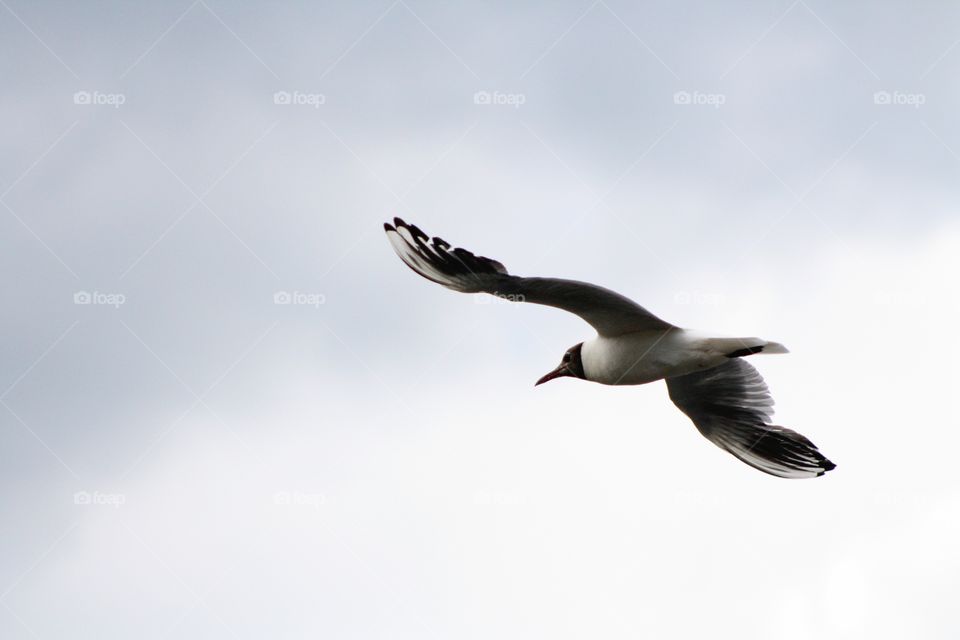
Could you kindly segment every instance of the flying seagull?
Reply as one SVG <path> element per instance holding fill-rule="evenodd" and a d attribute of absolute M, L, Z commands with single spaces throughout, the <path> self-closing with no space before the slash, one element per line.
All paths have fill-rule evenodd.
<path fill-rule="evenodd" d="M 581 317 L 595 329 L 598 336 L 569 348 L 556 368 L 539 379 L 536 385 L 562 377 L 572 377 L 608 385 L 640 385 L 665 378 L 670 398 L 708 440 L 758 470 L 783 478 L 818 477 L 835 467 L 809 439 L 789 429 L 771 424 L 774 403 L 762 376 L 742 358 L 759 353 L 787 353 L 781 344 L 757 338 L 706 337 L 666 322 L 624 296 L 600 286 L 573 280 L 512 276 L 500 262 L 454 247 L 438 237 L 430 238 L 416 226 L 395 217 L 393 224 L 383 225 L 393 248 L 406 265 L 423 277 L 452 290 L 468 293 L 482 292 L 515 301 L 528 302 L 560 308 Z"/>

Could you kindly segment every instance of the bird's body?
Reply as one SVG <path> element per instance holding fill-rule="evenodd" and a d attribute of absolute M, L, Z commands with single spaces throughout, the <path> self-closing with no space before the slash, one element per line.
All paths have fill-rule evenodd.
<path fill-rule="evenodd" d="M 387 235 L 400 258 L 421 276 L 455 291 L 474 293 L 481 292 L 516 301 L 553 306 L 578 315 L 596 329 L 598 336 L 568 348 L 559 366 L 538 380 L 537 385 L 561 377 L 573 377 L 607 385 L 637 385 L 665 379 L 671 400 L 683 411 L 706 438 L 751 466 L 772 475 L 788 478 L 802 478 L 822 475 L 835 467 L 809 440 L 794 431 L 771 424 L 773 401 L 760 374 L 742 358 L 760 353 L 787 353 L 783 345 L 758 338 L 723 338 L 691 331 L 665 322 L 625 296 L 596 285 L 565 279 L 514 276 L 499 262 L 454 247 L 436 236 L 432 240 L 415 226 L 396 218 L 393 225 L 385 224 Z"/>
<path fill-rule="evenodd" d="M 730 354 L 742 349 L 756 349 L 760 352 L 781 352 L 782 346 L 757 338 L 732 338 L 708 337 L 698 332 L 679 328 L 659 330 L 638 331 L 615 336 L 599 336 L 582 344 L 581 355 L 586 380 L 608 385 L 637 385 L 705 370 L 718 366 L 729 360 Z"/>

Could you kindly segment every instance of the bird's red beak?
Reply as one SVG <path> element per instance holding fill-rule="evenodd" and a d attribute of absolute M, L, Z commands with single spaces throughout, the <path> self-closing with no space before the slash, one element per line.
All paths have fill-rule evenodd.
<path fill-rule="evenodd" d="M 566 363 L 561 363 L 558 367 L 540 378 L 534 385 L 537 386 L 551 380 L 562 377 L 568 377 L 573 375 L 568 368 Z"/>

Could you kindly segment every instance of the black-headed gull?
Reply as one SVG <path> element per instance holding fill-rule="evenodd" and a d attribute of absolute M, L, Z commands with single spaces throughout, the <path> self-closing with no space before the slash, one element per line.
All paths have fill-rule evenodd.
<path fill-rule="evenodd" d="M 761 376 L 743 357 L 759 353 L 787 353 L 783 345 L 757 338 L 731 338 L 709 337 L 670 324 L 620 294 L 590 283 L 552 278 L 511 276 L 501 263 L 452 246 L 438 237 L 430 238 L 417 227 L 397 218 L 383 226 L 394 249 L 406 265 L 422 276 L 455 291 L 490 294 L 512 300 L 552 306 L 574 313 L 594 327 L 598 336 L 567 349 L 559 366 L 539 379 L 536 384 L 562 377 L 573 377 L 609 385 L 638 385 L 665 378 L 670 398 L 708 440 L 758 470 L 784 478 L 818 477 L 835 467 L 807 438 L 789 429 L 771 424 L 774 403 Z"/>

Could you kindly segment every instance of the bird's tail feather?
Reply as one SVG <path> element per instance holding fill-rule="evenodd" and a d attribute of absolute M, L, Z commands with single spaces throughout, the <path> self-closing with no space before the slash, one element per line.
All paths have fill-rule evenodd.
<path fill-rule="evenodd" d="M 782 344 L 753 337 L 748 338 L 716 338 L 709 341 L 712 350 L 729 358 L 737 358 L 760 353 L 769 354 L 782 354 L 790 352 Z"/>

